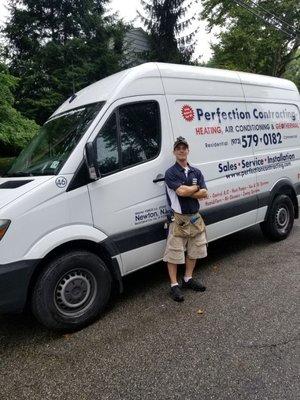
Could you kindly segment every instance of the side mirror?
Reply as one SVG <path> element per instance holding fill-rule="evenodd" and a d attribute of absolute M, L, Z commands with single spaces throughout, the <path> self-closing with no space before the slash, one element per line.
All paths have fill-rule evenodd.
<path fill-rule="evenodd" d="M 93 143 L 89 142 L 85 144 L 86 159 L 86 163 L 88 168 L 89 174 L 91 180 L 97 180 L 101 177 L 96 158 L 95 149 L 94 151 Z"/>

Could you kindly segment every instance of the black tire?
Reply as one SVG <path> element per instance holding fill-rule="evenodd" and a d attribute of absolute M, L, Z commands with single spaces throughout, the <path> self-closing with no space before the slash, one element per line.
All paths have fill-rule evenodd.
<path fill-rule="evenodd" d="M 52 261 L 43 270 L 34 287 L 31 302 L 33 314 L 44 325 L 52 330 L 65 331 L 74 331 L 82 328 L 90 323 L 98 317 L 105 307 L 109 299 L 111 290 L 111 276 L 107 268 L 101 259 L 94 254 L 86 251 L 75 251 L 63 255 Z"/>
<path fill-rule="evenodd" d="M 294 221 L 294 209 L 292 201 L 289 196 L 283 194 L 276 196 L 268 212 L 267 220 L 260 224 L 261 229 L 264 235 L 269 239 L 273 241 L 279 241 L 285 239 L 290 233 L 292 229 Z"/>

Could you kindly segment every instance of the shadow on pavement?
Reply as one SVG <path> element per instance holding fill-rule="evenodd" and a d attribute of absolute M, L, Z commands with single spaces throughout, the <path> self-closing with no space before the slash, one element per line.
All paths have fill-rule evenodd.
<path fill-rule="evenodd" d="M 204 271 L 209 269 L 213 265 L 235 254 L 242 252 L 250 247 L 257 248 L 265 247 L 272 244 L 271 242 L 264 238 L 258 226 L 255 226 L 217 240 L 209 244 L 208 249 L 208 257 L 201 261 L 201 270 Z M 165 263 L 160 262 L 124 277 L 124 292 L 123 299 L 130 298 L 137 295 L 143 295 L 144 291 L 154 287 L 163 282 L 168 282 L 167 270 Z"/>

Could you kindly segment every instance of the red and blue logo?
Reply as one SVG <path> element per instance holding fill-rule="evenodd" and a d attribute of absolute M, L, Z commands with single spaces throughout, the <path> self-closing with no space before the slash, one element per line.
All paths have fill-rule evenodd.
<path fill-rule="evenodd" d="M 190 122 L 194 120 L 195 116 L 195 115 L 194 111 L 191 106 L 187 105 L 183 105 L 185 106 L 182 106 L 181 111 L 182 116 L 186 121 Z"/>

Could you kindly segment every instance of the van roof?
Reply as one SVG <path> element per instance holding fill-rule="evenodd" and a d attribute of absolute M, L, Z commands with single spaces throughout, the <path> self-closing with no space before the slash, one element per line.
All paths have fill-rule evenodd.
<path fill-rule="evenodd" d="M 87 104 L 102 101 L 106 101 L 109 99 L 113 101 L 117 98 L 145 95 L 174 94 L 177 88 L 172 84 L 164 84 L 161 82 L 174 82 L 173 79 L 183 80 L 205 81 L 233 83 L 238 84 L 242 83 L 246 85 L 273 88 L 299 93 L 296 86 L 293 82 L 284 79 L 261 75 L 211 68 L 173 64 L 163 63 L 146 63 L 120 72 L 98 81 L 77 92 L 73 102 L 70 98 L 57 109 L 53 115 Z"/>
<path fill-rule="evenodd" d="M 220 81 L 222 82 L 227 81 L 237 82 L 245 84 L 264 86 L 288 90 L 296 91 L 298 92 L 296 85 L 292 82 L 288 80 L 280 78 L 250 73 L 229 70 L 212 68 L 193 66 L 181 65 L 162 63 L 156 63 L 160 71 L 162 77 L 165 78 L 169 77 L 176 78 L 196 79 L 203 80 Z"/>

